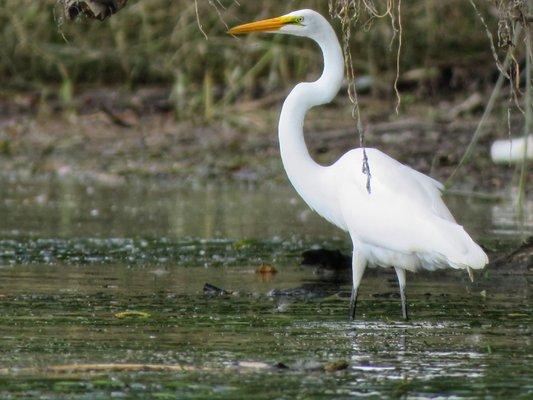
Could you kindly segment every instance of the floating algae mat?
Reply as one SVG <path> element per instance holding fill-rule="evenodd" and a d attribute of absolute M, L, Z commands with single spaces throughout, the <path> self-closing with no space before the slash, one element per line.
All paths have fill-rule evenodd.
<path fill-rule="evenodd" d="M 349 240 L 308 211 L 289 188 L 232 186 L 181 188 L 158 185 L 102 186 L 60 181 L 52 183 L 4 183 L 0 199 L 0 398 L 152 398 L 156 399 L 315 398 L 433 398 L 437 396 L 460 398 L 532 398 L 533 392 L 531 265 L 503 273 L 501 265 L 478 274 L 473 285 L 465 274 L 455 272 L 409 275 L 408 297 L 412 321 L 402 322 L 394 274 L 369 270 L 363 282 L 357 322 L 347 322 L 349 274 L 300 266 L 300 254 L 304 249 L 325 247 L 349 252 Z M 449 199 L 460 221 L 493 252 L 490 257 L 503 259 L 533 230 L 527 218 L 519 229 L 511 207 L 499 202 L 487 202 L 465 197 Z M 274 267 L 277 273 L 257 273 L 265 265 Z"/>

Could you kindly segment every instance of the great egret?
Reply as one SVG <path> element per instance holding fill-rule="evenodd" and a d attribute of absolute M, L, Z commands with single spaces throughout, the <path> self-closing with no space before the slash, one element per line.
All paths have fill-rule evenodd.
<path fill-rule="evenodd" d="M 359 285 L 367 264 L 383 267 L 394 267 L 398 278 L 401 297 L 403 317 L 408 319 L 405 292 L 405 282 L 406 270 L 411 271 L 422 269 L 432 270 L 449 267 L 457 269 L 481 269 L 487 264 L 488 258 L 484 252 L 455 220 L 441 198 L 442 185 L 435 180 L 404 165 L 376 149 L 366 149 L 371 172 L 371 191 L 367 190 L 367 177 L 363 170 L 363 149 L 352 149 L 330 166 L 319 165 L 311 158 L 305 143 L 303 129 L 305 115 L 310 108 L 330 102 L 340 89 L 344 75 L 344 63 L 342 50 L 334 30 L 323 16 L 312 10 L 299 10 L 280 17 L 240 25 L 231 29 L 227 32 L 234 35 L 260 31 L 303 36 L 314 40 L 322 50 L 324 61 L 324 70 L 319 79 L 313 82 L 301 83 L 295 86 L 284 102 L 279 121 L 279 137 L 282 162 L 290 181 L 298 193 L 310 207 L 327 220 L 349 233 L 353 244 L 352 265 L 353 281 L 349 318 L 354 319 Z"/>

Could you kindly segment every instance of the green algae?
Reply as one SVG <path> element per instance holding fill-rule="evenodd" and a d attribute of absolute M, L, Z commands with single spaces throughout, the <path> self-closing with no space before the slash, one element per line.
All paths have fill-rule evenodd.
<path fill-rule="evenodd" d="M 99 213 L 89 225 L 83 224 L 85 213 L 113 203 L 107 190 L 95 188 L 90 205 L 83 205 L 83 195 L 72 203 L 74 211 L 60 232 L 46 224 L 63 213 L 53 202 L 40 205 L 45 210 L 20 205 L 35 192 L 22 194 L 23 188 L 4 193 L 5 200 L 20 199 L 1 207 L 0 216 L 13 212 L 0 229 L 0 346 L 0 398 L 47 398 L 94 399 L 115 397 L 136 398 L 224 399 L 245 398 L 432 398 L 436 397 L 473 398 L 527 398 L 533 396 L 533 360 L 531 344 L 533 313 L 530 297 L 531 271 L 510 276 L 491 270 L 470 283 L 465 273 L 427 273 L 408 276 L 408 299 L 412 320 L 403 322 L 393 273 L 370 270 L 362 282 L 357 321 L 348 322 L 349 275 L 329 273 L 299 266 L 299 251 L 316 245 L 348 249 L 350 243 L 310 214 L 304 221 L 291 215 L 305 212 L 303 205 L 296 205 L 279 219 L 273 215 L 268 226 L 245 219 L 233 203 L 239 196 L 253 202 L 254 214 L 270 206 L 256 189 L 232 188 L 232 194 L 220 203 L 215 219 L 202 215 L 202 220 L 214 225 L 200 229 L 189 220 L 184 231 L 170 229 L 163 218 L 160 226 L 153 216 L 160 216 L 160 208 L 171 210 L 171 205 L 161 199 L 156 207 L 150 204 L 152 194 L 133 200 L 126 194 L 139 193 L 139 188 L 117 190 L 116 204 L 128 205 L 134 212 L 118 211 L 112 227 Z M 178 372 L 130 371 L 52 372 L 50 365 L 123 364 L 185 365 L 188 369 Z M 472 229 L 507 244 L 500 250 L 509 251 L 520 235 L 501 234 L 502 225 L 479 219 L 465 222 Z M 186 210 L 180 218 L 189 218 L 202 195 L 183 195 Z M 231 293 L 224 296 L 206 296 L 202 289 L 206 281 Z M 278 273 L 267 277 L 254 271 L 264 262 L 275 265 Z M 149 314 L 150 318 L 116 318 L 117 314 L 134 310 Z M 278 198 L 288 202 L 289 193 L 280 188 Z M 158 196 L 173 193 L 170 189 L 153 189 Z M 131 216 L 144 214 L 142 221 L 135 225 Z M 37 185 L 37 193 L 51 188 Z M 269 188 L 268 196 L 274 197 L 275 189 Z"/>

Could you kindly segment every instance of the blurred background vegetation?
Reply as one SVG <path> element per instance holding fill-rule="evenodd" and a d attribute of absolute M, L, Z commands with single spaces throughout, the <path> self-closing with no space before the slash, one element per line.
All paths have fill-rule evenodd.
<path fill-rule="evenodd" d="M 53 1 L 15 0 L 0 0 L 0 85 L 5 89 L 40 91 L 44 95 L 54 92 L 53 88 L 59 85 L 61 94 L 66 101 L 79 86 L 100 85 L 121 85 L 130 88 L 148 84 L 162 84 L 172 88 L 172 94 L 179 116 L 205 111 L 206 107 L 230 104 L 237 96 L 251 98 L 286 89 L 288 84 L 307 75 L 315 77 L 321 66 L 312 43 L 295 38 L 260 36 L 236 39 L 226 35 L 224 22 L 231 24 L 281 14 L 302 7 L 314 8 L 328 15 L 328 1 L 322 0 L 262 1 L 226 1 L 198 0 L 198 16 L 202 28 L 208 36 L 207 41 L 198 26 L 195 2 L 190 0 L 133 0 L 119 13 L 103 23 L 81 18 L 74 23 L 63 22 L 62 12 Z M 403 2 L 402 56 L 400 61 L 401 79 L 404 85 L 414 85 L 425 94 L 443 94 L 456 90 L 473 89 L 494 80 L 495 68 L 485 30 L 471 5 L 467 0 L 421 0 Z M 389 96 L 396 71 L 396 36 L 389 18 L 371 20 L 367 14 L 361 16 L 352 40 L 356 74 L 373 78 L 373 95 Z M 492 1 L 480 1 L 478 6 L 492 29 L 496 29 L 499 12 Z M 376 2 L 377 11 L 383 12 L 383 4 Z M 206 114 L 217 111 L 215 107 Z"/>
<path fill-rule="evenodd" d="M 0 156 L 0 165 L 4 171 L 54 172 L 77 168 L 121 175 L 176 176 L 212 176 L 240 174 L 247 177 L 284 176 L 278 158 L 275 126 L 280 103 L 293 83 L 317 77 L 323 65 L 312 41 L 280 35 L 254 35 L 236 38 L 226 34 L 227 26 L 279 15 L 300 8 L 313 8 L 329 16 L 331 4 L 351 3 L 358 12 L 349 38 L 365 126 L 370 135 L 368 145 L 375 146 L 422 171 L 444 180 L 452 173 L 464 153 L 499 74 L 494 57 L 503 62 L 512 33 L 513 12 L 527 7 L 526 0 L 401 0 L 402 31 L 399 35 L 398 0 L 276 0 L 270 1 L 202 0 L 130 0 L 118 13 L 102 22 L 80 17 L 73 22 L 65 20 L 60 0 L 0 0 Z M 524 116 L 517 106 L 522 103 L 525 81 L 524 37 L 514 43 L 513 85 L 506 81 L 480 143 L 475 149 L 475 174 L 465 174 L 472 185 L 504 187 L 513 177 L 512 170 L 504 175 L 490 164 L 489 149 L 491 139 L 522 133 Z M 311 112 L 307 124 L 310 149 L 320 162 L 329 162 L 358 143 L 345 89 L 332 106 Z M 399 114 L 395 113 L 396 99 L 394 84 L 398 72 L 402 101 Z M 330 17 L 339 35 L 343 31 L 339 19 Z M 392 12 L 380 19 L 372 15 L 386 13 L 388 5 Z M 400 36 L 402 41 L 398 70 L 397 53 Z M 416 139 L 418 146 L 409 146 Z"/>

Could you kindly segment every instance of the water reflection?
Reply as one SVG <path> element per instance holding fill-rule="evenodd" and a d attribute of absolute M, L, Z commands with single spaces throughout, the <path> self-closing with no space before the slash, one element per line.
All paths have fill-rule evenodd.
<path fill-rule="evenodd" d="M 497 275 L 492 269 L 479 274 L 475 284 L 470 284 L 465 273 L 409 275 L 408 295 L 413 321 L 403 322 L 394 273 L 369 269 L 362 284 L 356 323 L 347 322 L 349 271 L 299 266 L 301 251 L 318 245 L 349 250 L 348 238 L 307 210 L 289 187 L 257 187 L 235 186 L 177 187 L 165 185 L 96 186 L 71 181 L 4 183 L 0 201 L 0 362 L 9 371 L 1 373 L 0 398 L 26 398 L 46 393 L 47 397 L 108 398 L 112 395 L 167 398 L 208 397 L 250 398 L 259 392 L 270 398 L 373 396 L 377 398 L 453 396 L 457 398 L 481 398 L 490 393 L 505 393 L 510 399 L 531 394 L 531 328 L 530 275 L 519 270 Z M 472 233 L 500 241 L 517 236 L 516 217 L 508 205 L 450 196 L 449 202 L 456 216 Z M 115 362 L 185 364 L 200 371 L 180 374 L 118 374 L 52 376 L 44 370 L 28 378 L 8 368 L 94 362 Z M 290 367 L 287 371 L 234 372 L 239 360 L 273 364 L 282 362 Z M 149 319 L 119 319 L 115 314 L 129 310 L 148 312 Z M 347 370 L 324 373 L 324 363 L 346 359 Z M 207 282 L 228 291 L 225 295 L 205 296 L 202 289 Z M 274 264 L 278 272 L 267 277 L 256 270 L 264 262 Z M 526 219 L 526 229 L 531 232 L 531 219 Z"/>
<path fill-rule="evenodd" d="M 526 199 L 521 209 L 519 209 L 515 201 L 512 201 L 495 204 L 491 206 L 491 215 L 490 215 L 493 227 L 493 234 L 498 235 L 514 235 L 518 234 L 529 235 L 533 234 L 533 200 L 529 199 Z"/>
<path fill-rule="evenodd" d="M 310 211 L 289 186 L 264 185 L 259 187 L 240 185 L 213 185 L 180 187 L 166 184 L 135 184 L 115 186 L 98 185 L 64 179 L 47 182 L 3 182 L 0 194 L 0 236 L 29 235 L 41 237 L 164 237 L 179 238 L 187 237 L 206 238 L 255 238 L 260 239 L 289 236 L 294 234 L 310 237 L 330 237 L 342 241 L 346 240 L 345 235 Z M 513 204 L 502 202 L 497 203 L 461 196 L 449 196 L 447 201 L 458 220 L 476 235 L 485 234 L 517 233 L 519 228 Z M 525 223 L 521 228 L 529 233 L 533 232 L 533 201 L 528 200 L 526 204 Z"/>

